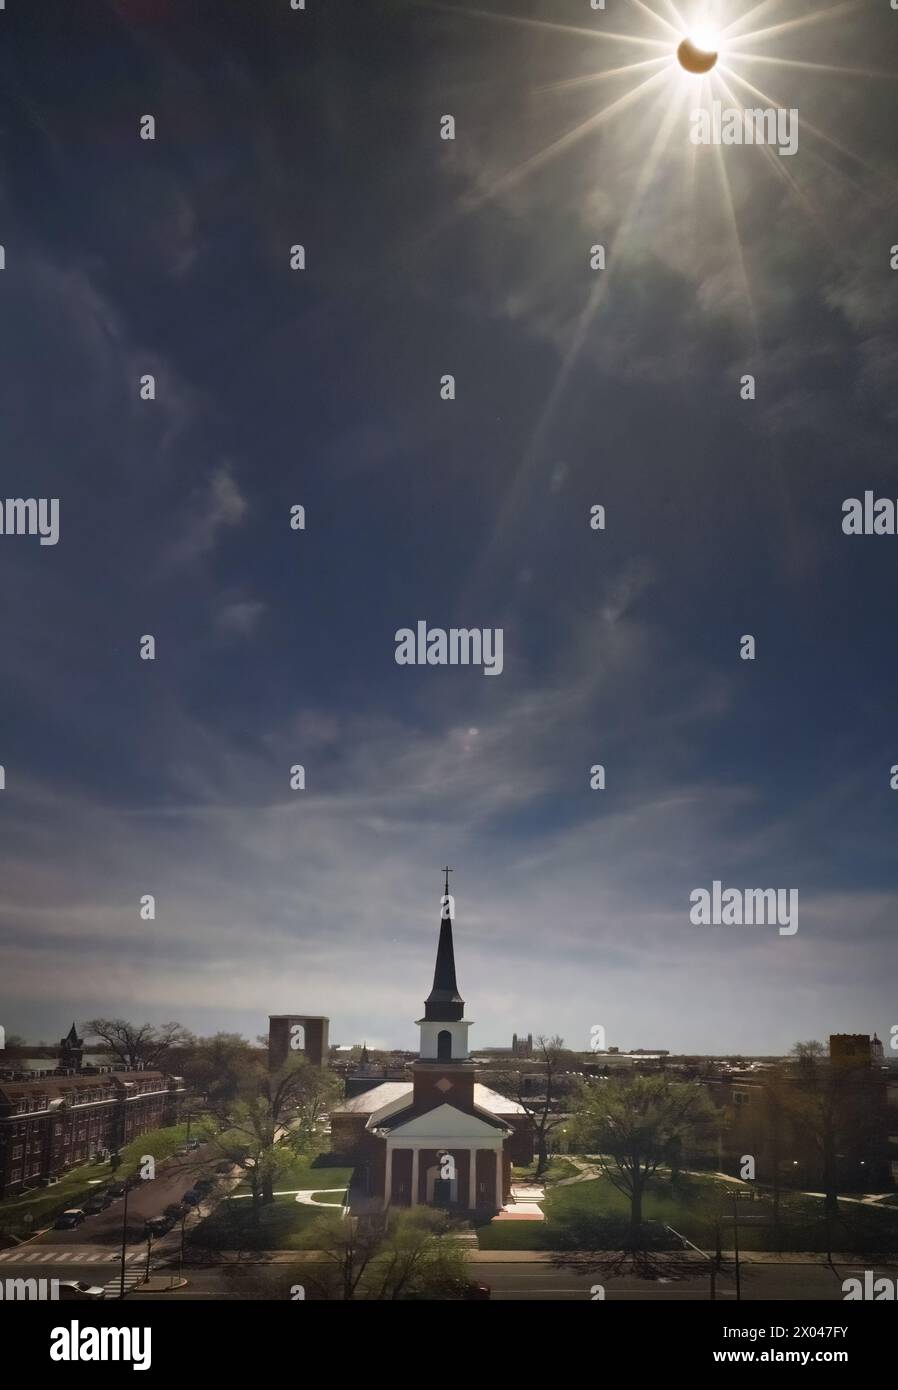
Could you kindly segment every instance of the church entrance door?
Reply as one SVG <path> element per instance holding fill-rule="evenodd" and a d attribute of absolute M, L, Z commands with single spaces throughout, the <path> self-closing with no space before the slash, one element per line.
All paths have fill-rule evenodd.
<path fill-rule="evenodd" d="M 448 1207 L 451 1201 L 452 1191 L 452 1184 L 450 1179 L 437 1178 L 434 1183 L 433 1194 L 433 1203 L 435 1206 Z"/>

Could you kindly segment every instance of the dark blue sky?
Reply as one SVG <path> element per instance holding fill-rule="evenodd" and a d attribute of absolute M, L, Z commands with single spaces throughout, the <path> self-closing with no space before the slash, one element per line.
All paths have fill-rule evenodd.
<path fill-rule="evenodd" d="M 60 498 L 60 544 L 0 535 L 1 720 L 0 1023 L 37 1039 L 97 1013 L 260 1033 L 270 1012 L 328 1013 L 334 1039 L 412 1045 L 435 954 L 441 863 L 453 863 L 459 978 L 478 1046 L 546 1030 L 581 1048 L 598 1022 L 612 1044 L 703 1051 L 776 1051 L 837 1030 L 888 1033 L 894 1019 L 898 727 L 895 716 L 898 537 L 843 536 L 841 502 L 867 489 L 895 498 L 897 216 L 894 114 L 898 12 L 861 3 L 828 16 L 808 4 L 720 5 L 718 22 L 736 26 L 726 71 L 799 112 L 799 153 L 689 145 L 688 109 L 723 92 L 677 69 L 674 7 L 556 0 L 465 6 L 271 0 L 251 4 L 9 1 L 2 23 L 0 357 L 1 495 Z M 396 665 L 393 633 L 416 622 L 504 629 L 504 672 Z M 693 926 L 688 894 L 717 878 L 730 887 L 799 889 L 799 931 Z M 305 764 L 307 791 L 290 792 L 289 767 Z M 138 399 L 142 373 L 156 374 L 157 400 Z M 142 634 L 156 636 L 156 662 L 137 659 Z M 143 893 L 156 894 L 156 922 L 139 920 Z M 756 636 L 757 660 L 739 660 L 741 634 Z M 589 790 L 592 764 L 606 765 L 606 791 Z M 757 376 L 757 400 L 739 399 L 743 373 Z M 289 270 L 292 244 L 306 246 L 307 270 Z M 155 142 L 137 138 L 143 114 L 156 116 Z M 588 268 L 595 242 L 609 252 L 604 273 Z M 606 531 L 589 529 L 592 504 L 607 507 Z M 442 374 L 456 375 L 457 399 L 440 400 Z M 306 531 L 288 525 L 295 503 L 306 507 Z M 439 139 L 445 113 L 456 119 L 455 141 Z"/>

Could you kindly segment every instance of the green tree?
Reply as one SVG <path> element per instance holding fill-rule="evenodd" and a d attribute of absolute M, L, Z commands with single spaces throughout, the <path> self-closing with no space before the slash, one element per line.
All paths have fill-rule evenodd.
<path fill-rule="evenodd" d="M 262 1054 L 256 1054 L 240 1069 L 235 1095 L 222 1097 L 210 1106 L 224 1130 L 216 1140 L 218 1148 L 244 1172 L 251 1188 L 253 1220 L 258 1222 L 260 1206 L 274 1202 L 274 1185 L 279 1171 L 293 1158 L 310 1154 L 315 1149 L 318 1115 L 334 1104 L 341 1091 L 340 1080 L 324 1068 L 316 1067 L 303 1057 L 291 1059 L 276 1071 L 269 1071 Z"/>
<path fill-rule="evenodd" d="M 678 1081 L 665 1073 L 593 1080 L 582 1083 L 571 1126 L 580 1146 L 598 1155 L 603 1174 L 630 1202 L 629 1244 L 638 1245 L 643 1221 L 643 1200 L 648 1183 L 661 1163 L 665 1163 L 702 1127 L 713 1119 L 713 1106 L 700 1083 Z"/>
<path fill-rule="evenodd" d="M 181 1069 L 193 1095 L 205 1098 L 210 1108 L 214 1110 L 235 1100 L 247 1076 L 257 1071 L 260 1061 L 260 1053 L 240 1034 L 221 1032 L 209 1037 L 198 1038 L 185 1057 Z"/>
<path fill-rule="evenodd" d="M 324 1217 L 315 1225 L 316 1244 L 323 1258 L 323 1268 L 309 1274 L 309 1283 L 325 1298 L 344 1300 L 391 1301 L 414 1299 L 451 1299 L 460 1297 L 466 1281 L 466 1253 L 458 1238 L 456 1226 L 446 1214 L 423 1206 L 407 1210 L 393 1210 L 385 1217 L 361 1218 L 334 1215 Z"/>

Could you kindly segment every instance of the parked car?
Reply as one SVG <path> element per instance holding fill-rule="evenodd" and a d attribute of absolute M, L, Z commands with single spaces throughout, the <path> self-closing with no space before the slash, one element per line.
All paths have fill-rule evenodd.
<path fill-rule="evenodd" d="M 164 1215 L 175 1222 L 179 1221 L 188 1209 L 182 1201 L 168 1205 L 164 1210 Z"/>
<path fill-rule="evenodd" d="M 194 1138 L 186 1141 L 186 1148 L 190 1151 L 198 1150 L 200 1146 L 200 1141 Z"/>
<path fill-rule="evenodd" d="M 59 1281 L 58 1288 L 58 1295 L 60 1300 L 76 1300 L 101 1299 L 104 1295 L 104 1290 L 102 1286 L 94 1286 L 82 1281 Z"/>
<path fill-rule="evenodd" d="M 235 1166 L 231 1160 L 221 1160 L 216 1166 L 214 1171 L 218 1174 L 230 1174 Z"/>
<path fill-rule="evenodd" d="M 54 1229 L 61 1230 L 65 1230 L 77 1228 L 85 1219 L 85 1212 L 79 1208 L 77 1209 L 68 1209 L 58 1216 L 54 1224 Z"/>
<path fill-rule="evenodd" d="M 489 1300 L 491 1297 L 491 1287 L 485 1284 L 475 1281 L 466 1281 L 461 1293 L 462 1300 Z"/>
<path fill-rule="evenodd" d="M 192 1208 L 201 1202 L 202 1194 L 194 1188 L 185 1192 L 182 1197 L 182 1201 Z"/>
<path fill-rule="evenodd" d="M 124 1196 L 126 1189 L 125 1183 L 121 1181 L 114 1181 L 107 1187 L 106 1191 L 111 1200 L 119 1199 Z"/>
<path fill-rule="evenodd" d="M 150 1218 L 145 1221 L 144 1230 L 145 1235 L 156 1237 L 162 1236 L 168 1233 L 173 1227 L 175 1223 L 173 1219 L 166 1215 L 161 1215 Z"/>
<path fill-rule="evenodd" d="M 105 1210 L 111 1203 L 111 1199 L 105 1191 L 91 1193 L 91 1194 L 86 1200 L 83 1207 L 84 1215 L 90 1215 L 97 1214 Z"/>
<path fill-rule="evenodd" d="M 206 1195 L 215 1185 L 214 1179 L 210 1176 L 204 1176 L 197 1180 L 194 1185 L 194 1190 L 202 1195 Z"/>

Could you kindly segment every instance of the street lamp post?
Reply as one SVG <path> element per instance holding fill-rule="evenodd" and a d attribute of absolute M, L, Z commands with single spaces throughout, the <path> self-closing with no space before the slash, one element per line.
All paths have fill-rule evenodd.
<path fill-rule="evenodd" d="M 665 1229 L 681 1241 L 683 1248 L 687 1247 L 697 1252 L 709 1261 L 710 1295 L 712 1301 L 716 1300 L 716 1275 L 719 1266 L 715 1260 L 705 1252 L 668 1224 L 665 1224 Z M 719 1244 L 719 1224 L 718 1226 L 718 1246 Z"/>
<path fill-rule="evenodd" d="M 127 1222 L 129 1194 L 132 1183 L 132 1179 L 124 1179 L 124 1195 L 122 1233 L 120 1289 L 120 1298 L 125 1299 L 125 1270 L 127 1235 Z"/>
<path fill-rule="evenodd" d="M 145 1277 L 145 1282 L 148 1283 L 150 1276 L 151 1252 L 153 1237 L 152 1231 L 148 1231 L 147 1236 L 147 1255 Z"/>

